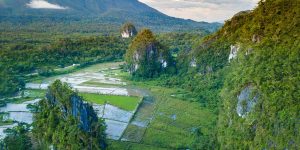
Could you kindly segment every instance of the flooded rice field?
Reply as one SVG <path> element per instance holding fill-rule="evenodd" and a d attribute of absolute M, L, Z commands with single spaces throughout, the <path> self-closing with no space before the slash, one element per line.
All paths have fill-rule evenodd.
<path fill-rule="evenodd" d="M 79 92 L 84 93 L 106 94 L 109 95 L 136 96 L 146 96 L 149 94 L 142 90 L 127 87 L 125 82 L 115 76 L 119 75 L 113 70 L 117 70 L 121 63 L 105 63 L 103 64 L 99 64 L 79 70 L 73 73 L 67 74 L 46 78 L 42 80 L 38 81 L 34 81 L 26 84 L 26 89 L 46 90 L 51 83 L 58 79 L 62 81 L 67 83 Z M 93 107 L 96 112 L 98 116 L 104 118 L 107 126 L 106 132 L 108 136 L 108 138 L 116 140 L 131 140 L 130 136 L 128 135 L 131 131 L 127 129 L 129 125 L 130 126 L 135 126 L 144 130 L 145 130 L 150 121 L 152 116 L 144 113 L 143 111 L 148 110 L 152 111 L 153 107 L 151 102 L 141 102 L 141 108 L 137 109 L 142 112 L 128 111 L 124 110 L 112 105 L 108 104 L 98 105 L 100 104 L 93 104 Z M 3 120 L 13 120 L 13 123 L 9 125 L 4 125 L 0 126 L 0 139 L 5 137 L 4 129 L 11 128 L 17 125 L 17 122 L 24 122 L 30 124 L 33 122 L 33 115 L 27 107 L 28 104 L 33 104 L 37 102 L 42 99 L 33 99 L 33 100 L 24 102 L 19 104 L 9 103 L 5 106 L 0 108 L 0 112 L 5 113 Z M 141 140 L 139 137 L 137 141 Z"/>
<path fill-rule="evenodd" d="M 0 112 L 5 112 L 5 113 L 2 119 L 4 120 L 2 121 L 11 120 L 14 122 L 12 123 L 13 124 L 0 126 L 0 139 L 4 138 L 6 135 L 3 131 L 9 128 L 12 128 L 17 125 L 17 122 L 21 122 L 25 123 L 30 124 L 33 122 L 33 114 L 27 106 L 29 104 L 34 104 L 41 100 L 42 99 L 35 99 L 31 101 L 27 101 L 19 104 L 9 103 L 5 106 L 4 107 L 0 107 Z"/>

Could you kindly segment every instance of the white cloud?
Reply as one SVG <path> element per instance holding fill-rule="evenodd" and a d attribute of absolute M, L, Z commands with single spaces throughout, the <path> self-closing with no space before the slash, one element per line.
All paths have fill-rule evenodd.
<path fill-rule="evenodd" d="M 141 2 L 145 3 L 154 8 L 168 15 L 176 17 L 188 19 L 192 19 L 197 21 L 220 22 L 222 22 L 228 19 L 229 19 L 235 14 L 243 10 L 247 10 L 252 9 L 256 6 L 259 0 L 138 0 Z"/>
<path fill-rule="evenodd" d="M 33 0 L 27 4 L 26 5 L 31 8 L 38 9 L 67 9 L 67 7 L 64 7 L 56 4 L 52 4 L 44 0 Z"/>

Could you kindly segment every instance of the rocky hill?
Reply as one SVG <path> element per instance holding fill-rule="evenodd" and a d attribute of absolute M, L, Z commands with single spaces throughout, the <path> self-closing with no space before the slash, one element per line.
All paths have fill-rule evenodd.
<path fill-rule="evenodd" d="M 106 135 L 104 132 L 106 127 L 103 119 L 98 118 L 91 105 L 83 101 L 81 97 L 69 87 L 66 83 L 61 83 L 58 79 L 49 87 L 46 95 L 46 99 L 39 102 L 38 112 L 35 116 L 34 126 L 33 133 L 38 142 L 38 146 L 42 146 L 48 145 L 57 149 L 105 149 L 106 145 Z"/>
<path fill-rule="evenodd" d="M 217 76 L 217 80 L 225 81 L 220 89 L 220 104 L 217 140 L 220 144 L 220 149 L 299 149 L 300 133 L 299 115 L 300 111 L 299 75 L 300 73 L 299 63 L 300 53 L 300 5 L 299 1 L 289 0 L 265 0 L 260 2 L 258 7 L 254 10 L 241 12 L 236 15 L 230 20 L 216 33 L 204 39 L 190 54 L 190 68 L 195 70 L 201 74 L 208 74 L 208 76 Z M 224 80 L 218 74 L 226 75 Z"/>

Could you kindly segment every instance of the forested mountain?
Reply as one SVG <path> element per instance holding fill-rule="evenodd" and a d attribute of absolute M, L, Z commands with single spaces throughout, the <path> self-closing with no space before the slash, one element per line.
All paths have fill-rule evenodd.
<path fill-rule="evenodd" d="M 55 69 L 60 69 L 73 64 L 77 64 L 81 67 L 100 62 L 121 60 L 126 62 L 114 75 L 118 74 L 132 86 L 139 86 L 148 90 L 145 99 L 152 99 L 145 102 L 153 104 L 153 109 L 147 106 L 146 115 L 150 114 L 150 122 L 145 128 L 145 132 L 130 126 L 129 138 L 141 137 L 138 141 L 108 140 L 108 149 L 216 149 L 228 150 L 243 149 L 248 150 L 289 149 L 300 149 L 300 119 L 300 4 L 299 0 L 261 0 L 254 10 L 240 12 L 227 21 L 221 29 L 207 36 L 208 32 L 215 30 L 218 25 L 214 24 L 200 23 L 169 17 L 135 0 L 61 0 L 51 0 L 47 1 L 53 9 L 34 9 L 27 6 L 33 1 L 12 0 L 0 0 L 1 14 L 0 32 L 0 93 L 0 97 L 13 95 L 24 88 L 24 83 L 30 80 L 32 74 L 36 73 L 35 78 L 56 74 Z M 72 109 L 82 107 L 69 107 L 81 103 L 83 99 L 67 85 L 57 81 L 48 89 L 46 100 L 42 100 L 40 104 L 40 111 L 37 116 L 32 132 L 26 126 L 20 127 L 19 131 L 26 130 L 25 134 L 17 132 L 7 137 L 6 142 L 11 144 L 17 136 L 21 147 L 30 147 L 29 137 L 31 133 L 47 144 L 53 144 L 59 149 L 65 149 L 64 145 L 68 145 L 67 149 L 78 149 L 86 147 L 91 143 L 85 139 L 90 135 L 84 131 L 80 120 L 72 119 Z M 131 25 L 132 37 L 121 38 L 120 30 L 124 31 L 120 24 L 131 20 Z M 105 134 L 94 136 L 93 146 L 106 146 Z M 71 119 L 67 120 L 60 115 L 65 108 Z M 100 36 L 92 36 L 81 33 L 100 33 L 108 33 Z M 103 133 L 104 125 L 93 127 Z M 169 32 L 178 30 L 181 32 L 161 33 L 155 31 Z M 151 29 L 139 30 L 146 25 Z M 33 30 L 33 36 L 27 34 Z M 69 33 L 61 35 L 56 32 Z M 57 130 L 58 125 L 64 127 Z M 106 35 L 114 33 L 118 35 Z M 74 136 L 77 134 L 83 137 Z M 69 134 L 69 130 L 74 131 Z M 137 29 L 132 28 L 136 25 Z"/>
<path fill-rule="evenodd" d="M 299 76 L 300 70 L 299 66 L 300 50 L 300 5 L 299 1 L 289 0 L 265 0 L 259 2 L 259 6 L 254 11 L 244 11 L 237 14 L 222 27 L 218 32 L 205 38 L 195 46 L 191 52 L 183 52 L 179 57 L 178 61 L 181 66 L 179 78 L 176 83 L 173 77 L 165 83 L 171 87 L 170 83 L 175 83 L 181 86 L 192 91 L 198 98 L 200 102 L 218 110 L 219 114 L 218 129 L 216 136 L 221 149 L 299 149 L 300 134 L 299 114 L 300 116 L 300 97 L 299 88 L 300 80 Z M 185 60 L 189 57 L 189 61 Z M 186 72 L 190 73 L 188 76 Z"/>
<path fill-rule="evenodd" d="M 28 15 L 48 15 L 58 13 L 62 13 L 59 15 L 66 15 L 66 14 L 75 16 L 76 15 L 84 16 L 91 15 L 93 16 L 102 15 L 105 13 L 123 12 L 142 13 L 152 13 L 163 14 L 146 5 L 135 0 L 91 0 L 87 1 L 83 0 L 40 0 L 38 1 L 43 1 L 49 4 L 55 5 L 60 7 L 53 7 L 36 1 L 38 0 L 3 0 L 0 4 L 3 12 L 6 12 L 6 14 L 15 14 L 24 15 L 25 12 Z M 56 11 L 60 9 L 62 11 Z"/>
<path fill-rule="evenodd" d="M 154 30 L 163 32 L 181 30 L 201 30 L 214 31 L 221 25 L 218 23 L 214 23 L 198 22 L 171 17 L 164 14 L 136 0 L 91 0 L 87 1 L 83 0 L 50 0 L 46 1 L 44 0 L 40 1 L 34 0 L 0 0 L 0 20 L 2 24 L 2 31 L 4 27 L 9 28 L 9 24 L 14 26 L 22 24 L 22 26 L 17 26 L 18 28 L 25 29 L 30 29 L 34 26 L 39 26 L 40 31 L 54 29 L 61 32 L 66 32 L 65 29 L 70 32 L 72 31 L 89 32 L 96 31 L 101 32 L 118 31 L 120 25 L 125 22 L 130 21 L 134 23 L 139 27 L 147 26 Z M 72 27 L 67 28 L 63 27 L 72 23 Z"/>
<path fill-rule="evenodd" d="M 214 110 L 219 117 L 215 124 L 214 130 L 208 139 L 212 143 L 206 145 L 202 144 L 202 149 L 215 149 L 216 147 L 220 149 L 299 149 L 300 127 L 299 121 L 300 111 L 300 75 L 299 61 L 300 55 L 300 5 L 299 1 L 289 0 L 265 0 L 259 2 L 258 7 L 251 11 L 242 11 L 226 22 L 224 26 L 217 32 L 204 38 L 191 49 L 183 50 L 179 51 L 176 60 L 178 74 L 176 76 L 168 77 L 163 76 L 158 83 L 167 87 L 179 87 L 187 90 L 191 92 L 186 99 L 192 101 L 199 101 L 203 106 Z"/>

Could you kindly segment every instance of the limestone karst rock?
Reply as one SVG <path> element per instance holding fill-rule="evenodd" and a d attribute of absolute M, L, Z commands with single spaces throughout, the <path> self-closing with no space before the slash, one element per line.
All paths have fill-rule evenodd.
<path fill-rule="evenodd" d="M 95 112 L 94 111 L 92 106 L 82 100 L 78 95 L 74 94 L 73 94 L 69 97 L 67 102 L 63 100 L 50 90 L 48 90 L 47 94 L 46 92 L 46 97 L 49 103 L 54 106 L 58 106 L 63 113 L 64 117 L 71 115 L 79 120 L 80 124 L 80 128 L 87 132 L 91 130 L 92 126 L 91 128 L 93 122 L 98 122 L 98 118 Z"/>
<path fill-rule="evenodd" d="M 121 29 L 121 34 L 122 38 L 129 38 L 135 36 L 137 33 L 137 31 L 135 27 L 132 23 L 127 23 L 123 25 Z"/>
<path fill-rule="evenodd" d="M 231 60 L 235 59 L 237 56 L 239 49 L 240 51 L 240 46 L 238 45 L 231 45 L 231 50 L 229 56 L 228 61 L 231 62 Z"/>
<path fill-rule="evenodd" d="M 253 89 L 254 87 L 250 85 L 246 87 L 245 87 L 238 96 L 238 101 L 236 110 L 238 115 L 243 118 L 247 116 L 247 114 L 251 112 L 253 109 L 258 100 L 259 96 L 257 92 L 256 94 Z"/>
<path fill-rule="evenodd" d="M 168 51 L 157 41 L 152 32 L 148 29 L 143 29 L 134 39 L 131 44 L 126 54 L 126 60 L 128 68 L 131 74 L 132 74 L 145 77 L 152 77 L 156 75 L 171 64 L 170 59 L 170 55 Z"/>

